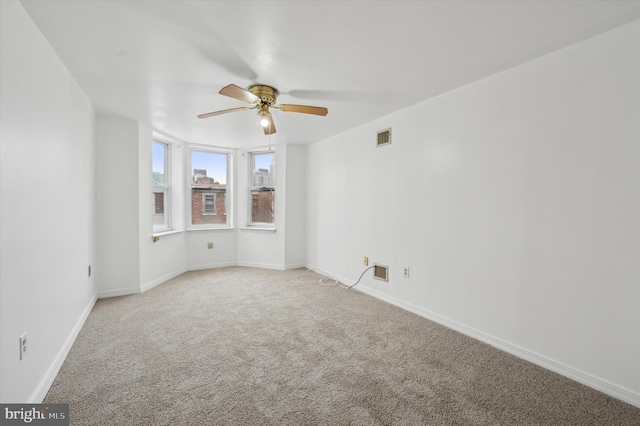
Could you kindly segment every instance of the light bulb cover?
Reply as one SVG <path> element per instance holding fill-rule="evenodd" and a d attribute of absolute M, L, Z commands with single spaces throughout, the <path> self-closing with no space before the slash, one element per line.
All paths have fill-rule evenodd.
<path fill-rule="evenodd" d="M 262 110 L 258 111 L 259 122 L 262 127 L 267 128 L 270 124 L 270 119 L 271 115 L 269 111 L 265 110 Z"/>

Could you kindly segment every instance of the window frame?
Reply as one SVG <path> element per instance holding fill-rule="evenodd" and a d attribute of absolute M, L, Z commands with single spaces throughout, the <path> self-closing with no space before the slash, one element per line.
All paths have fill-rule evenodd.
<path fill-rule="evenodd" d="M 164 147 L 164 183 L 162 184 L 158 183 L 153 177 L 153 162 L 152 165 L 152 191 L 151 195 L 152 209 L 152 234 L 154 235 L 170 231 L 172 230 L 171 213 L 171 147 L 169 143 L 153 136 L 152 141 L 152 157 L 153 155 L 153 147 L 155 143 Z M 162 227 L 155 227 L 155 216 L 159 216 L 156 214 L 155 203 L 156 193 L 163 193 L 163 213 L 164 219 Z"/>
<path fill-rule="evenodd" d="M 249 227 L 264 228 L 275 228 L 276 218 L 275 200 L 276 192 L 276 174 L 275 165 L 277 161 L 276 152 L 272 150 L 261 150 L 259 151 L 252 151 L 248 152 L 248 166 L 248 200 L 247 209 L 248 215 L 247 222 Z M 273 195 L 273 222 L 253 222 L 253 196 L 254 192 L 271 192 Z M 255 169 L 255 156 L 264 155 L 268 154 L 273 156 L 274 168 L 272 175 L 272 181 L 270 186 L 265 185 L 259 186 L 254 186 L 253 173 Z"/>
<path fill-rule="evenodd" d="M 196 145 L 188 145 L 186 151 L 186 192 L 187 196 L 185 197 L 186 207 L 186 221 L 188 230 L 203 230 L 232 229 L 233 225 L 232 221 L 233 199 L 232 195 L 233 183 L 232 179 L 233 175 L 233 150 L 208 146 Z M 225 196 L 224 204 L 226 211 L 220 212 L 217 207 L 218 197 L 216 192 L 215 197 L 215 213 L 204 213 L 204 198 L 205 192 L 202 193 L 203 197 L 202 216 L 222 216 L 226 218 L 226 224 L 217 224 L 213 223 L 203 224 L 193 224 L 193 204 L 192 200 L 193 194 L 193 187 L 192 183 L 193 175 L 192 156 L 193 152 L 198 152 L 223 155 L 226 155 L 226 187 L 224 192 Z"/>

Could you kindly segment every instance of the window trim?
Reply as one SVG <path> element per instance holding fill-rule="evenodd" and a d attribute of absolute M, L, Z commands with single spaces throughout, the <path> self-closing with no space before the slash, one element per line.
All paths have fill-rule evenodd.
<path fill-rule="evenodd" d="M 151 193 L 152 201 L 152 234 L 166 233 L 172 230 L 171 215 L 171 148 L 170 143 L 162 140 L 154 136 L 152 139 L 152 156 L 153 154 L 153 144 L 163 145 L 164 149 L 164 184 L 158 184 L 154 178 L 153 180 L 153 163 L 152 166 L 152 189 Z M 163 227 L 159 228 L 155 227 L 153 218 L 158 215 L 155 212 L 155 193 L 163 192 L 164 210 L 164 220 Z"/>
<path fill-rule="evenodd" d="M 260 155 L 270 154 L 274 156 L 274 162 L 277 163 L 276 154 L 275 150 L 257 150 L 257 151 L 248 151 L 248 193 L 247 216 L 247 228 L 251 228 L 274 229 L 276 221 L 276 211 L 275 206 L 276 188 L 275 184 L 276 180 L 276 174 L 275 167 L 272 175 L 272 186 L 253 186 L 253 172 L 255 168 L 255 156 Z M 253 222 L 253 196 L 254 192 L 272 192 L 274 200 L 273 213 L 273 223 L 263 222 Z"/>
<path fill-rule="evenodd" d="M 186 195 L 185 199 L 186 205 L 186 229 L 190 231 L 199 230 L 208 230 L 233 229 L 232 217 L 233 203 L 233 183 L 232 179 L 233 175 L 233 150 L 202 145 L 189 144 L 186 148 L 185 163 L 186 161 Z M 226 211 L 221 213 L 217 211 L 217 206 L 215 215 L 220 215 L 226 217 L 227 224 L 193 224 L 192 187 L 193 168 L 192 165 L 192 152 L 202 152 L 216 154 L 221 154 L 226 156 L 226 178 L 225 205 Z M 207 216 L 212 216 L 212 214 L 207 214 Z M 217 193 L 216 198 L 217 203 Z"/>

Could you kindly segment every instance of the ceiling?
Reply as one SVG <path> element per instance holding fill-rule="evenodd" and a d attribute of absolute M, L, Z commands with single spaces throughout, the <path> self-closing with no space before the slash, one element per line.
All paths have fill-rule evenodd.
<path fill-rule="evenodd" d="M 640 19 L 640 2 L 636 1 L 205 1 L 132 1 L 24 0 L 20 1 L 90 99 L 97 113 L 116 115 L 151 124 L 153 128 L 187 142 L 242 148 L 282 143 L 312 143 L 535 58 L 623 24 Z M 272 112 L 277 131 L 270 139 L 259 129 L 255 110 L 198 119 L 197 114 L 243 106 L 241 101 L 217 94 L 221 88 L 231 83 L 245 88 L 256 83 L 270 85 L 279 90 L 278 103 L 324 106 L 330 110 L 326 117 L 279 111 Z"/>

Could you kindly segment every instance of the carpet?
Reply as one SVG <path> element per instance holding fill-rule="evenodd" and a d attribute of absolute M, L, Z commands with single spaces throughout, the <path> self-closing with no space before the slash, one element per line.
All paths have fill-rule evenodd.
<path fill-rule="evenodd" d="M 70 403 L 71 425 L 580 425 L 640 425 L 640 409 L 414 314 L 357 291 L 321 283 L 300 282 L 298 278 L 304 270 L 279 271 L 240 267 L 227 268 L 188 272 L 142 294 L 99 300 L 88 318 L 45 399 L 44 403 Z"/>

